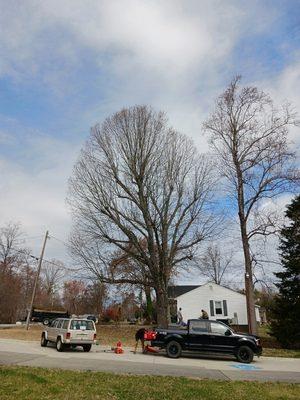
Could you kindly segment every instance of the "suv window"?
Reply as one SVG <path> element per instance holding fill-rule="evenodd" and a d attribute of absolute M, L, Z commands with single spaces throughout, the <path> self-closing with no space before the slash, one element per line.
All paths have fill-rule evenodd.
<path fill-rule="evenodd" d="M 62 328 L 64 329 L 68 329 L 69 320 L 64 320 L 63 323 Z"/>
<path fill-rule="evenodd" d="M 197 321 L 190 321 L 190 332 L 193 333 L 208 333 L 207 322 L 203 320 L 199 320 Z"/>
<path fill-rule="evenodd" d="M 87 320 L 72 320 L 71 322 L 70 329 L 75 330 L 94 330 L 94 326 L 93 321 Z"/>
<path fill-rule="evenodd" d="M 226 326 L 222 324 L 215 322 L 211 322 L 211 333 L 215 334 L 224 335 L 225 335 L 225 333 L 229 328 Z"/>
<path fill-rule="evenodd" d="M 52 328 L 56 327 L 57 323 L 57 320 L 56 319 L 54 320 L 50 323 L 50 327 Z"/>
<path fill-rule="evenodd" d="M 62 326 L 63 320 L 58 320 L 56 326 L 54 327 L 58 328 L 61 328 Z"/>

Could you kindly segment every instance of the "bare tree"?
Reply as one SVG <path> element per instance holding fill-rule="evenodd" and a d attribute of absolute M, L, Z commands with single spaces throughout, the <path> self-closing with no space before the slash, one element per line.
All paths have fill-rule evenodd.
<path fill-rule="evenodd" d="M 295 153 L 290 150 L 287 138 L 288 126 L 297 124 L 296 117 L 288 105 L 282 106 L 280 110 L 275 108 L 271 99 L 268 95 L 254 87 L 239 87 L 240 77 L 236 77 L 231 83 L 225 92 L 218 98 L 215 110 L 204 126 L 205 130 L 211 134 L 211 144 L 219 161 L 221 172 L 226 181 L 228 193 L 236 205 L 242 241 L 245 265 L 245 284 L 247 300 L 249 332 L 256 333 L 256 328 L 252 270 L 250 247 L 250 241 L 259 235 L 263 237 L 274 233 L 274 221 L 271 213 L 261 215 L 262 201 L 279 195 L 291 189 L 291 183 L 299 180 L 299 174 L 294 165 Z"/>
<path fill-rule="evenodd" d="M 23 236 L 20 225 L 15 223 L 11 222 L 0 228 L 0 258 L 1 268 L 9 270 L 17 269 L 22 263 L 28 251 L 22 248 Z"/>
<path fill-rule="evenodd" d="M 146 301 L 146 313 L 148 322 L 153 320 L 153 305 L 152 301 L 151 292 L 154 286 L 153 280 L 146 266 L 135 258 L 122 251 L 118 250 L 114 258 L 111 263 L 109 272 L 111 277 L 110 280 L 112 282 L 118 281 L 120 277 L 126 275 L 127 277 L 130 276 L 137 282 L 144 282 L 141 286 L 142 291 L 145 293 Z M 147 242 L 144 240 L 141 241 L 141 246 L 146 250 Z"/>
<path fill-rule="evenodd" d="M 140 263 L 151 280 L 156 294 L 158 314 L 158 323 L 163 326 L 168 325 L 168 302 L 167 287 L 173 271 L 191 258 L 197 245 L 211 232 L 214 224 L 209 207 L 212 182 L 211 167 L 204 156 L 200 156 L 190 140 L 168 127 L 164 113 L 157 113 L 145 106 L 137 106 L 132 108 L 123 110 L 106 119 L 103 124 L 92 129 L 91 136 L 76 165 L 70 183 L 70 193 L 69 200 L 72 207 L 75 224 L 72 237 L 73 255 L 78 256 L 84 266 L 101 280 L 106 280 L 113 253 L 118 249 L 127 254 Z M 125 273 L 118 278 L 117 283 L 143 284 L 144 280 Z M 145 240 L 146 246 L 140 244 Z"/>
<path fill-rule="evenodd" d="M 221 284 L 225 282 L 226 274 L 228 275 L 233 266 L 233 253 L 231 252 L 227 254 L 222 254 L 218 245 L 214 244 L 210 244 L 202 255 L 195 260 L 195 267 L 201 274 L 203 276 L 209 279 L 209 281 L 215 282 L 217 284 Z"/>
<path fill-rule="evenodd" d="M 58 293 L 59 289 L 63 287 L 63 280 L 65 276 L 65 267 L 62 262 L 58 260 L 52 259 L 52 260 L 43 262 L 42 274 L 43 282 L 43 287 L 45 291 L 48 298 L 49 305 L 54 306 L 55 297 Z"/>
<path fill-rule="evenodd" d="M 23 273 L 25 268 L 30 269 L 29 264 L 29 254 L 28 250 L 22 247 L 23 243 L 23 236 L 20 225 L 11 222 L 0 228 L 0 322 L 15 322 L 26 309 L 26 293 L 27 285 L 23 278 L 24 278 Z"/>

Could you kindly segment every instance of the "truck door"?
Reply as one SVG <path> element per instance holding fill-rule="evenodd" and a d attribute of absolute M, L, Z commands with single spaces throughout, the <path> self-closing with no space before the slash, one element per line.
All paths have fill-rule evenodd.
<path fill-rule="evenodd" d="M 188 333 L 188 341 L 187 345 L 188 349 L 193 350 L 208 350 L 209 344 L 208 322 L 205 320 L 198 319 L 200 320 L 190 320 L 189 322 Z"/>
<path fill-rule="evenodd" d="M 230 330 L 226 325 L 218 322 L 215 322 L 211 321 L 210 324 L 210 341 L 209 346 L 211 351 L 216 352 L 220 351 L 223 352 L 227 352 L 231 353 L 235 347 L 237 343 L 237 338 L 234 336 L 229 334 Z"/>

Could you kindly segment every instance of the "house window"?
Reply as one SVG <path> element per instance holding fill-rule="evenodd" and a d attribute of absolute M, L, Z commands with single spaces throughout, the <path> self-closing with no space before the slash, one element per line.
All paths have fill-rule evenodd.
<path fill-rule="evenodd" d="M 224 316 L 228 316 L 228 311 L 227 300 L 219 301 L 210 300 L 209 303 L 210 311 L 210 315 L 213 316 L 223 315 Z"/>
<path fill-rule="evenodd" d="M 223 314 L 222 302 L 220 301 L 215 301 L 215 311 L 216 315 L 220 315 Z"/>

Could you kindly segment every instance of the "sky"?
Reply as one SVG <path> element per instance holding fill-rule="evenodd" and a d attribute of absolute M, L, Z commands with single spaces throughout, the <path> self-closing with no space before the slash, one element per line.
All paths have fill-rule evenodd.
<path fill-rule="evenodd" d="M 89 135 L 90 128 L 121 108 L 138 104 L 148 104 L 167 113 L 171 125 L 194 139 L 201 152 L 208 151 L 207 138 L 201 134 L 202 124 L 213 108 L 214 101 L 236 74 L 242 74 L 244 84 L 253 84 L 269 93 L 277 104 L 287 100 L 300 112 L 300 0 L 274 1 L 157 0 L 83 0 L 46 1 L 28 0 L 0 0 L 0 190 L 0 227 L 9 221 L 19 222 L 28 238 L 27 243 L 35 255 L 39 253 L 43 236 L 47 228 L 53 237 L 47 245 L 46 257 L 68 261 L 64 244 L 70 232 L 71 218 L 65 199 L 67 194 L 68 180 L 80 150 Z M 289 133 L 295 147 L 300 145 L 299 131 L 295 129 Z M 288 200 L 283 197 L 282 208 Z"/>

